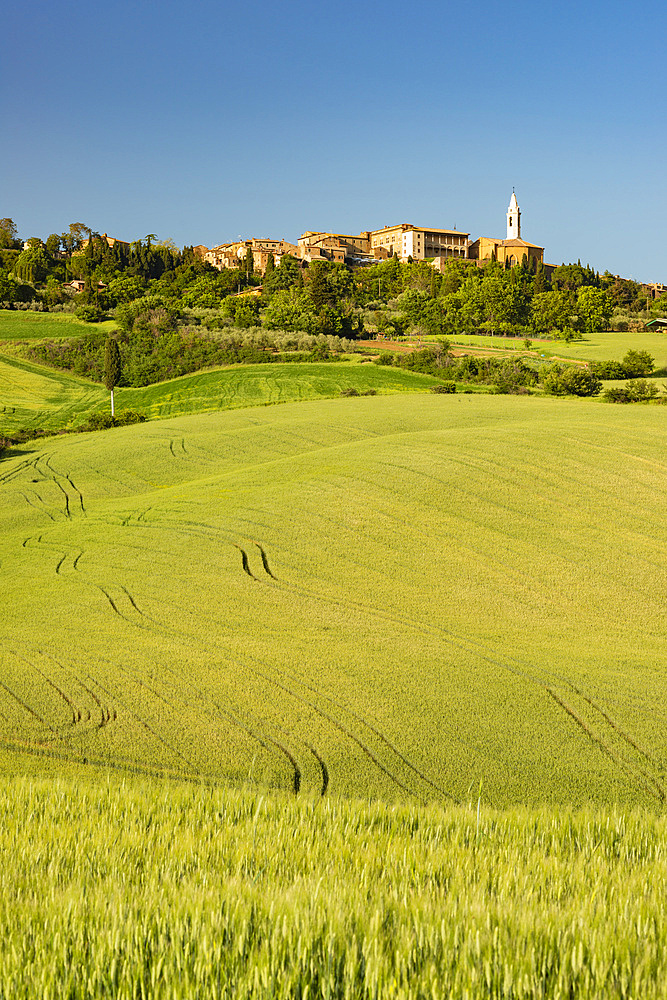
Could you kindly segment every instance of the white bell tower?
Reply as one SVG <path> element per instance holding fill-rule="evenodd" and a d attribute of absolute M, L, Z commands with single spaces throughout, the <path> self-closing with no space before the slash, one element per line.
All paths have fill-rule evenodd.
<path fill-rule="evenodd" d="M 515 194 L 513 190 L 507 213 L 507 239 L 520 239 L 521 230 L 520 219 L 521 214 Z"/>

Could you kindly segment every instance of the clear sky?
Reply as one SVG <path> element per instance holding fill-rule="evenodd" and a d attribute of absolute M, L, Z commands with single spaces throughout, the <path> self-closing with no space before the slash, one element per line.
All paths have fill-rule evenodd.
<path fill-rule="evenodd" d="M 0 216 L 12 216 L 23 238 L 63 231 L 74 220 L 129 241 L 153 233 L 178 243 L 214 245 L 244 236 L 296 239 L 305 229 L 355 232 L 401 222 L 463 230 L 475 236 L 505 237 L 505 213 L 514 185 L 522 212 L 522 237 L 545 247 L 547 262 L 577 261 L 641 280 L 667 280 L 667 16 L 658 2 L 547 2 L 339 0 L 335 3 L 255 0 L 108 0 L 104 2 L 26 0 L 5 6 L 1 63 Z"/>

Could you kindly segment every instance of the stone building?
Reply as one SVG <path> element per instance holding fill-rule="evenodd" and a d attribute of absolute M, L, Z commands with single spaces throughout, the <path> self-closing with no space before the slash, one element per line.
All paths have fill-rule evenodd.
<path fill-rule="evenodd" d="M 388 226 L 368 233 L 370 252 L 374 254 L 378 251 L 385 251 L 388 256 L 395 256 L 404 261 L 408 259 L 421 260 L 428 258 L 468 258 L 469 234 L 453 229 L 421 228 L 410 224 L 404 223 L 393 226 Z"/>
<path fill-rule="evenodd" d="M 486 237 L 480 237 L 471 243 L 468 250 L 470 258 L 482 262 L 493 259 L 501 263 L 511 265 L 521 264 L 524 256 L 530 261 L 543 263 L 544 253 L 544 248 L 527 242 L 521 238 L 521 212 L 513 189 L 507 212 L 507 238 L 503 240 Z"/>
<path fill-rule="evenodd" d="M 253 267 L 256 272 L 263 274 L 266 269 L 269 254 L 273 254 L 275 264 L 278 265 L 283 254 L 291 254 L 296 255 L 297 246 L 284 240 L 262 239 L 253 238 L 248 240 L 242 240 L 217 246 L 207 251 L 204 255 L 204 259 L 220 270 L 227 268 L 234 269 L 244 266 L 248 250 L 251 250 L 253 258 Z"/>
<path fill-rule="evenodd" d="M 356 264 L 372 262 L 373 258 L 370 252 L 369 233 L 362 233 L 358 236 L 338 233 L 308 231 L 298 238 L 297 256 L 305 261 L 324 260 L 341 263 Z"/>

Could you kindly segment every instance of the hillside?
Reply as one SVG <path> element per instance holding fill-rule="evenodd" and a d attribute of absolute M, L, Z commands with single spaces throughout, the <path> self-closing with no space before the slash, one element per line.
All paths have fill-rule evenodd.
<path fill-rule="evenodd" d="M 0 464 L 3 601 L 0 706 L 1 765 L 4 770 L 83 774 L 102 769 L 309 791 L 452 803 L 466 801 L 481 782 L 486 804 L 607 802 L 661 806 L 665 795 L 667 684 L 663 669 L 666 574 L 664 415 L 662 408 L 603 406 L 593 401 L 470 395 L 399 394 L 365 399 L 336 399 L 180 417 L 98 433 L 42 441 Z"/>
<path fill-rule="evenodd" d="M 264 405 L 340 395 L 341 390 L 352 387 L 361 393 L 371 390 L 379 393 L 420 392 L 427 390 L 438 381 L 427 375 L 350 362 L 252 365 L 211 369 L 141 388 L 117 388 L 115 392 L 116 410 L 137 409 L 151 418 Z M 103 386 L 72 374 L 6 355 L 0 354 L 0 432 L 10 433 L 22 428 L 56 430 L 78 426 L 94 412 L 109 412 L 109 395 Z"/>

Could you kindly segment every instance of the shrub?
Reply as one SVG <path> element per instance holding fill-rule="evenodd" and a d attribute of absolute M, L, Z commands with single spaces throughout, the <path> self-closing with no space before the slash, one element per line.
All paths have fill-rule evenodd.
<path fill-rule="evenodd" d="M 621 363 L 626 373 L 627 378 L 639 377 L 648 375 L 653 371 L 655 360 L 647 351 L 636 351 L 630 350 L 625 355 Z"/>
<path fill-rule="evenodd" d="M 435 386 L 431 387 L 430 391 L 434 393 L 442 394 L 446 393 L 450 394 L 456 392 L 456 383 L 452 381 L 448 381 Z"/>
<path fill-rule="evenodd" d="M 626 370 L 623 364 L 618 361 L 610 360 L 608 361 L 592 361 L 589 365 L 589 371 L 600 379 L 624 379 L 627 377 Z"/>
<path fill-rule="evenodd" d="M 593 396 L 600 392 L 602 385 L 600 379 L 589 371 L 584 369 L 569 367 L 564 369 L 554 368 L 543 377 L 542 384 L 545 391 L 551 395 L 562 395 Z"/>
<path fill-rule="evenodd" d="M 85 423 L 75 429 L 80 432 L 107 429 L 111 427 L 120 426 L 145 422 L 146 418 L 145 415 L 133 410 L 124 410 L 113 416 L 109 413 L 105 412 L 98 412 L 91 415 Z"/>
<path fill-rule="evenodd" d="M 629 379 L 623 387 L 609 387 L 602 396 L 607 402 L 618 403 L 644 402 L 655 398 L 658 394 L 658 390 L 654 383 L 648 382 L 644 379 Z"/>
<path fill-rule="evenodd" d="M 353 387 L 349 387 L 341 390 L 341 396 L 347 397 L 360 396 L 359 390 Z"/>
<path fill-rule="evenodd" d="M 76 317 L 88 323 L 95 323 L 99 322 L 103 319 L 104 315 L 99 308 L 91 304 L 85 304 L 78 307 L 75 312 Z"/>

